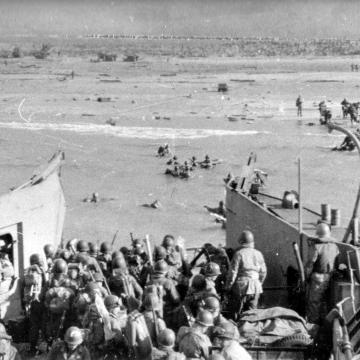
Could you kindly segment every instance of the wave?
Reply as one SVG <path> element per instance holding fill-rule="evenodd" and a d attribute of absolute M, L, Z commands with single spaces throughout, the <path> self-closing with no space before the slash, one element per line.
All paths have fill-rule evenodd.
<path fill-rule="evenodd" d="M 12 122 L 0 122 L 0 128 L 39 131 L 43 130 L 58 131 L 65 131 L 83 134 L 104 135 L 108 135 L 126 138 L 155 139 L 163 139 L 182 138 L 186 139 L 203 138 L 214 136 L 236 136 L 264 134 L 270 134 L 270 131 L 242 130 L 202 129 L 165 128 L 149 127 L 130 127 L 118 126 L 102 125 L 86 123 L 81 124 L 51 123 L 34 123 Z"/>

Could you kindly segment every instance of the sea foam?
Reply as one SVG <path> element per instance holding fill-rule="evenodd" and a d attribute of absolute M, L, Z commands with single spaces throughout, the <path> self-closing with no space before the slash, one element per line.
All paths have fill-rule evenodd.
<path fill-rule="evenodd" d="M 163 139 L 182 138 L 187 139 L 204 138 L 214 136 L 238 136 L 264 134 L 271 134 L 267 131 L 247 130 L 234 130 L 212 129 L 197 129 L 175 128 L 141 127 L 103 125 L 88 123 L 77 124 L 59 123 L 5 122 L 0 122 L 0 128 L 39 131 L 43 130 L 56 131 L 64 131 L 82 134 L 105 135 L 127 138 L 154 139 Z"/>

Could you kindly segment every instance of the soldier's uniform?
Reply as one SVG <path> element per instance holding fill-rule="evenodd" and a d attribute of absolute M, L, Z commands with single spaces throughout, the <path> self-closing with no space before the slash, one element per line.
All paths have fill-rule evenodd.
<path fill-rule="evenodd" d="M 4 325 L 0 323 L 0 356 L 1 360 L 21 360 L 21 356 L 19 355 L 18 351 L 11 343 L 12 338 L 7 333 Z"/>
<path fill-rule="evenodd" d="M 186 358 L 184 354 L 174 351 L 172 348 L 164 346 L 160 346 L 157 348 L 153 348 L 152 355 L 152 360 L 186 360 Z"/>
<path fill-rule="evenodd" d="M 211 346 L 212 346 L 211 342 L 209 338 L 206 334 L 209 328 L 213 326 L 213 316 L 209 311 L 205 310 L 200 310 L 197 315 L 195 322 L 191 327 L 183 326 L 179 329 L 177 336 L 177 340 L 179 352 L 184 353 L 187 358 L 208 359 Z"/>
<path fill-rule="evenodd" d="M 22 290 L 23 296 L 23 303 L 26 313 L 29 318 L 29 327 L 30 325 L 29 333 L 30 351 L 34 353 L 36 352 L 37 343 L 39 338 L 39 333 L 42 329 L 44 333 L 43 323 L 44 315 L 44 306 L 43 301 L 46 284 L 45 275 L 44 271 L 41 268 L 42 262 L 39 254 L 33 254 L 30 258 L 30 262 L 31 266 L 25 270 L 23 286 Z"/>
<path fill-rule="evenodd" d="M 236 320 L 238 314 L 244 311 L 257 308 L 259 297 L 262 292 L 262 284 L 266 277 L 267 269 L 263 256 L 260 251 L 254 249 L 254 241 L 253 234 L 249 231 L 244 231 L 240 236 L 239 240 L 241 247 L 234 255 L 232 260 L 230 269 L 227 280 L 226 289 L 231 291 L 232 312 L 234 313 L 234 317 Z"/>
<path fill-rule="evenodd" d="M 120 298 L 125 297 L 126 305 L 129 311 L 130 312 L 134 310 L 139 308 L 140 304 L 140 300 L 143 294 L 143 290 L 134 277 L 130 275 L 125 271 L 121 269 L 114 269 L 112 275 L 109 280 L 109 287 L 112 293 Z"/>
<path fill-rule="evenodd" d="M 327 224 L 322 223 L 317 226 L 316 233 L 318 237 L 316 240 L 312 241 L 309 251 L 308 260 L 305 268 L 306 276 L 309 282 L 309 286 L 307 288 L 306 314 L 309 322 L 314 323 L 320 323 L 321 321 L 326 315 L 328 311 L 327 306 L 327 293 L 331 276 L 335 268 L 336 262 L 339 252 L 337 245 L 334 243 L 334 239 L 330 237 L 330 230 Z"/>
<path fill-rule="evenodd" d="M 155 285 L 161 288 L 161 291 L 163 295 L 163 314 L 165 323 L 169 326 L 173 317 L 173 311 L 180 302 L 180 296 L 177 290 L 174 282 L 166 277 L 166 274 L 168 270 L 168 266 L 164 260 L 160 260 L 155 264 L 154 268 L 154 272 L 148 285 Z"/>
<path fill-rule="evenodd" d="M 12 280 L 15 274 L 14 268 L 6 253 L 0 253 L 0 272 L 1 276 L 0 289 L 0 295 L 1 295 L 9 291 Z"/>
<path fill-rule="evenodd" d="M 212 345 L 210 340 L 208 336 L 195 328 L 185 327 L 180 327 L 177 337 L 179 352 L 183 353 L 187 358 L 207 359 L 209 355 L 209 350 Z"/>
<path fill-rule="evenodd" d="M 157 344 L 157 333 L 158 333 L 166 328 L 166 325 L 164 321 L 158 316 L 157 315 L 154 319 L 154 315 L 151 310 L 147 310 L 142 312 L 144 316 L 145 321 L 153 344 Z"/>
<path fill-rule="evenodd" d="M 91 360 L 91 357 L 89 351 L 85 345 L 80 345 L 73 351 L 69 350 L 65 342 L 61 341 L 60 343 L 55 344 L 48 355 L 47 360 Z"/>

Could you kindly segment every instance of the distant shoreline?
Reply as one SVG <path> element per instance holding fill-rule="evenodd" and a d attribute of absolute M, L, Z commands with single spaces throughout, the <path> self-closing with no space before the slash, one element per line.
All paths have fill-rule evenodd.
<path fill-rule="evenodd" d="M 251 37 L 220 37 L 161 35 L 127 34 L 93 34 L 91 35 L 69 35 L 29 36 L 13 35 L 0 37 L 0 57 L 7 58 L 6 52 L 17 46 L 21 48 L 25 54 L 44 43 L 50 44 L 56 51 L 66 55 L 73 56 L 95 55 L 100 51 L 108 51 L 112 53 L 129 54 L 135 53 L 153 56 L 171 56 L 185 58 L 218 56 L 223 57 L 283 57 L 316 56 L 324 57 L 331 56 L 360 56 L 360 40 L 355 40 L 335 38 L 329 39 L 312 39 L 302 40 L 298 39 Z"/>

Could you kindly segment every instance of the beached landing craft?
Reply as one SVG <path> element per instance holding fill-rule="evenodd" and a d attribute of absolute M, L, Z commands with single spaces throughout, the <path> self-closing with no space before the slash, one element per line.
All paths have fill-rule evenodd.
<path fill-rule="evenodd" d="M 332 342 L 334 359 L 351 359 L 353 355 L 360 353 L 360 261 L 358 208 L 360 199 L 360 187 L 355 203 L 352 219 L 347 227 L 339 226 L 338 211 L 333 211 L 331 218 L 329 207 L 324 204 L 322 208 L 322 214 L 302 206 L 301 201 L 301 179 L 299 170 L 299 190 L 285 192 L 282 199 L 261 191 L 257 183 L 252 181 L 256 156 L 252 153 L 247 165 L 243 167 L 241 175 L 236 181 L 236 185 L 229 183 L 226 190 L 226 203 L 227 215 L 226 238 L 227 247 L 234 248 L 238 247 L 237 240 L 240 233 L 245 229 L 251 230 L 254 234 L 256 241 L 256 247 L 264 254 L 268 268 L 268 276 L 264 285 L 264 293 L 265 307 L 272 306 L 292 307 L 297 310 L 300 314 L 304 314 L 305 301 L 295 289 L 299 281 L 305 286 L 305 278 L 302 260 L 307 261 L 308 243 L 315 234 L 315 228 L 319 220 L 332 223 L 332 236 L 336 239 L 340 254 L 340 263 L 344 264 L 345 270 L 341 277 L 333 277 L 331 284 L 330 303 L 333 309 L 329 317 L 332 328 Z M 330 123 L 328 128 L 340 131 L 350 136 L 360 151 L 360 144 L 356 137 L 349 131 Z"/>
<path fill-rule="evenodd" d="M 23 276 L 25 268 L 29 266 L 29 255 L 36 253 L 43 254 L 43 248 L 45 244 L 53 244 L 56 248 L 60 244 L 62 234 L 65 212 L 65 201 L 60 180 L 60 173 L 61 165 L 64 159 L 64 153 L 59 151 L 51 159 L 45 167 L 36 171 L 29 181 L 0 197 L 0 239 L 5 244 L 3 247 L 14 267 L 15 274 L 8 288 L 1 288 L 0 301 L 0 317 L 4 320 L 16 319 L 22 313 L 20 280 Z"/>

